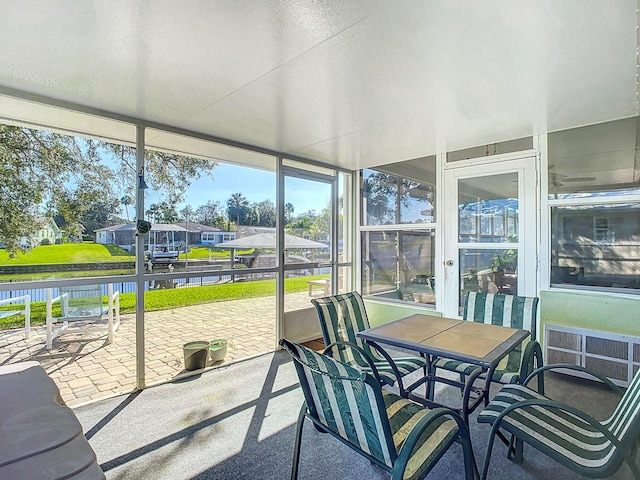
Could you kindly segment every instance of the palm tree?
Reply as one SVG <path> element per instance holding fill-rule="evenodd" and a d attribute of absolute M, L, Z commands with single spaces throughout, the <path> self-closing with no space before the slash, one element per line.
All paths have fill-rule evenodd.
<path fill-rule="evenodd" d="M 125 211 L 127 219 L 127 221 L 130 221 L 128 210 L 128 206 L 133 204 L 133 198 L 129 195 L 125 195 L 120 198 L 120 203 L 125 207 Z"/>
<path fill-rule="evenodd" d="M 294 205 L 289 202 L 285 204 L 285 213 L 284 211 L 285 219 L 285 224 L 288 224 L 292 219 L 292 218 L 294 211 Z"/>
<path fill-rule="evenodd" d="M 248 207 L 249 203 L 245 197 L 240 193 L 235 193 L 227 200 L 228 216 L 231 217 L 235 217 L 236 221 L 236 231 L 240 224 L 240 218 L 244 217 L 245 211 Z"/>

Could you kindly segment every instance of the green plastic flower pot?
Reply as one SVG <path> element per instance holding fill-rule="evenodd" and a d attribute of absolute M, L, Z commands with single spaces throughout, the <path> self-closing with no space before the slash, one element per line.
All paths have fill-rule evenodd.
<path fill-rule="evenodd" d="M 216 339 L 209 342 L 209 355 L 212 363 L 218 362 L 223 360 L 226 355 L 227 351 L 227 340 L 221 339 Z"/>

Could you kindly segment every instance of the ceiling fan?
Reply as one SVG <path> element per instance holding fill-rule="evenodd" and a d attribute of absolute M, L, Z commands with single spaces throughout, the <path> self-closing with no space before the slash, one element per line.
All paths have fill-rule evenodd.
<path fill-rule="evenodd" d="M 564 186 L 565 183 L 578 182 L 589 182 L 594 181 L 597 179 L 595 176 L 573 177 L 566 174 L 559 173 L 550 171 L 554 169 L 555 165 L 550 165 L 548 170 L 549 180 L 551 185 L 557 188 Z"/>

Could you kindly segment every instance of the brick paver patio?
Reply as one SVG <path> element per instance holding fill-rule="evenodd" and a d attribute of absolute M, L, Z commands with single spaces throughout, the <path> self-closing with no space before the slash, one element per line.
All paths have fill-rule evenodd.
<path fill-rule="evenodd" d="M 146 386 L 180 377 L 190 373 L 184 371 L 183 343 L 196 340 L 227 339 L 228 351 L 224 361 L 213 366 L 223 365 L 244 358 L 272 351 L 276 347 L 275 328 L 275 296 L 213 303 L 145 313 Z M 135 315 L 121 315 L 121 324 L 112 344 L 106 345 L 106 329 L 85 331 L 75 329 L 56 338 L 50 352 L 45 347 L 45 327 L 32 328 L 30 338 L 26 341 L 21 333 L 0 340 L 0 365 L 30 360 L 38 361 L 59 386 L 64 401 L 71 407 L 101 398 L 133 391 L 135 386 Z M 288 311 L 310 306 L 308 292 L 286 294 L 285 306 Z"/>

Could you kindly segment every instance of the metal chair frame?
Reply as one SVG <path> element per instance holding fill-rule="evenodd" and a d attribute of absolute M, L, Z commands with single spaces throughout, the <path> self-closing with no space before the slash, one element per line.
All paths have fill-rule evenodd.
<path fill-rule="evenodd" d="M 305 419 L 311 420 L 318 431 L 328 433 L 341 442 L 391 474 L 392 480 L 399 480 L 404 478 L 406 468 L 416 448 L 428 440 L 423 437 L 427 429 L 445 423 L 444 416 L 454 420 L 456 432 L 453 437 L 435 440 L 441 442 L 435 454 L 414 474 L 422 477 L 428 473 L 454 442 L 462 444 L 465 471 L 467 480 L 476 479 L 477 471 L 467 425 L 458 414 L 449 409 L 441 408 L 429 410 L 420 405 L 389 392 L 385 393 L 411 405 L 416 408 L 426 412 L 412 427 L 399 449 L 395 447 L 392 429 L 386 408 L 380 380 L 374 363 L 363 349 L 350 342 L 340 341 L 328 346 L 322 354 L 315 354 L 324 361 L 314 365 L 302 358 L 299 352 L 313 352 L 299 345 L 282 338 L 280 344 L 292 357 L 305 399 L 299 414 L 296 429 L 291 477 L 294 480 L 298 478 L 302 433 Z M 369 446 L 378 440 L 381 447 L 389 453 L 386 462 L 374 454 L 365 452 L 360 443 L 348 440 L 348 433 L 334 430 L 326 419 L 335 414 L 331 407 L 318 400 L 315 382 L 312 389 L 310 377 L 318 375 L 324 388 L 327 384 L 350 391 L 357 406 L 362 401 L 369 406 L 374 405 L 372 412 L 376 419 L 371 419 L 378 427 L 378 436 L 370 440 Z M 373 374 L 358 370 L 327 355 L 333 348 L 351 348 L 368 360 Z M 352 423 L 347 417 L 342 423 L 347 431 Z M 365 415 L 360 410 L 356 409 L 358 414 Z M 327 369 L 326 364 L 336 368 Z M 332 402 L 339 401 L 334 396 Z M 338 409 L 342 415 L 343 409 Z"/>

